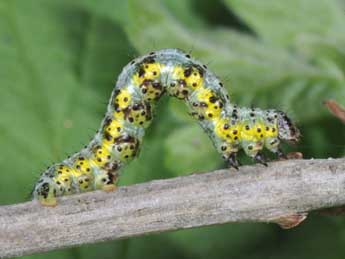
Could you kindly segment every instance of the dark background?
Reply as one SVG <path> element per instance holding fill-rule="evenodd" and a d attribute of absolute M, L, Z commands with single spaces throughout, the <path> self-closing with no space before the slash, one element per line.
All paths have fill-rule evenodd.
<path fill-rule="evenodd" d="M 153 50 L 170 47 L 183 49 L 202 61 L 222 79 L 229 92 L 232 101 L 244 106 L 272 107 L 286 111 L 301 129 L 303 136 L 301 143 L 294 147 L 283 146 L 285 151 L 301 151 L 306 158 L 343 157 L 345 148 L 345 127 L 330 115 L 322 104 L 325 99 L 332 98 L 345 105 L 345 17 L 344 12 L 345 0 L 294 0 L 288 1 L 266 0 L 226 0 L 222 1 L 190 0 L 145 0 L 118 1 L 112 0 L 0 0 L 0 204 L 11 204 L 28 200 L 30 191 L 41 171 L 50 164 L 61 160 L 87 143 L 99 126 L 116 79 L 123 66 L 133 58 Z M 277 225 L 261 224 L 231 224 L 153 235 L 73 248 L 25 258 L 145 258 L 280 258 L 345 258 L 345 220 L 341 218 L 312 215 L 298 228 L 283 232 Z M 148 131 L 140 157 L 123 170 L 120 186 L 225 167 L 208 138 L 188 116 L 183 105 L 178 101 L 163 97 L 154 122 Z M 244 163 L 253 163 L 243 157 Z"/>

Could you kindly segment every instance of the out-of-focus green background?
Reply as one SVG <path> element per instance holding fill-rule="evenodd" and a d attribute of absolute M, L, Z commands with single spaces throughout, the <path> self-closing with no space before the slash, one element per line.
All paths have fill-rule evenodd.
<path fill-rule="evenodd" d="M 333 98 L 345 105 L 345 1 L 341 0 L 225 0 L 221 1 L 193 0 L 129 0 L 0 0 L 0 205 L 25 201 L 41 170 L 80 148 L 89 141 L 99 125 L 118 74 L 132 58 L 152 50 L 170 47 L 183 49 L 207 64 L 224 81 L 233 101 L 241 105 L 277 108 L 286 111 L 297 123 L 302 130 L 303 138 L 299 146 L 283 149 L 303 152 L 305 157 L 338 157 L 345 154 L 345 127 L 328 113 L 321 102 L 328 98 Z M 259 224 L 231 224 L 159 234 L 73 248 L 24 258 L 119 258 L 124 259 L 147 258 L 277 258 L 345 258 L 345 219 L 313 215 L 298 228 L 284 232 L 275 225 Z M 123 170 L 120 186 L 219 168 L 224 166 L 207 137 L 186 114 L 184 106 L 177 101 L 163 98 L 154 123 L 149 130 L 139 158 Z"/>

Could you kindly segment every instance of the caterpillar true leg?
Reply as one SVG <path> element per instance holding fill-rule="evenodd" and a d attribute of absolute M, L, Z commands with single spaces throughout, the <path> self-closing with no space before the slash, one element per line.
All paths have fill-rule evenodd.
<path fill-rule="evenodd" d="M 63 161 L 48 168 L 41 176 L 32 193 L 43 205 L 52 206 L 56 205 L 56 197 L 69 194 L 99 189 L 110 191 L 114 190 L 120 168 L 125 165 L 138 155 L 146 128 L 150 125 L 153 115 L 153 111 L 162 94 L 166 93 L 184 101 L 190 109 L 190 113 L 210 137 L 218 151 L 231 167 L 238 168 L 240 164 L 237 158 L 237 153 L 241 148 L 249 156 L 258 162 L 267 165 L 260 151 L 265 148 L 280 156 L 284 156 L 279 147 L 281 140 L 293 142 L 298 141 L 300 135 L 298 130 L 285 113 L 275 110 L 265 110 L 250 108 L 241 108 L 231 103 L 227 92 L 218 78 L 201 63 L 191 58 L 188 54 L 176 49 L 164 49 L 144 56 L 134 60 L 124 68 L 119 77 L 109 102 L 106 114 L 97 133 L 91 142 L 79 152 Z"/>

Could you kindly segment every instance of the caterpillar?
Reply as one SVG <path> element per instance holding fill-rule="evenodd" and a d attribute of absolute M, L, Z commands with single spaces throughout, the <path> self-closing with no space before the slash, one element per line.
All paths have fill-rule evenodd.
<path fill-rule="evenodd" d="M 178 49 L 163 49 L 135 59 L 125 66 L 118 79 L 110 98 L 105 116 L 102 121 L 99 129 L 89 144 L 84 147 L 80 152 L 74 154 L 61 162 L 48 167 L 41 175 L 33 190 L 33 197 L 46 206 L 54 206 L 58 203 L 56 197 L 99 189 L 106 191 L 112 191 L 116 189 L 116 185 L 119 175 L 119 170 L 137 156 L 144 137 L 145 130 L 151 123 L 154 110 L 160 97 L 165 93 L 184 101 L 188 107 L 191 116 L 195 118 L 211 139 L 215 147 L 230 166 L 238 169 L 239 163 L 237 156 L 238 151 L 243 149 L 245 154 L 262 164 L 266 165 L 266 160 L 260 151 L 265 148 L 274 153 L 279 157 L 285 156 L 280 147 L 280 141 L 295 142 L 299 141 L 300 133 L 298 129 L 284 112 L 272 109 L 266 110 L 255 108 L 238 107 L 230 102 L 229 96 L 223 85 L 216 75 L 209 71 L 205 65 L 194 59 L 188 54 Z"/>

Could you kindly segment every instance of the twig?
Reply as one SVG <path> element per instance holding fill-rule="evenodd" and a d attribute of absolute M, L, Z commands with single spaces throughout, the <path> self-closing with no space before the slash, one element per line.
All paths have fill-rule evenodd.
<path fill-rule="evenodd" d="M 331 113 L 344 123 L 345 123 L 345 108 L 341 106 L 334 100 L 326 100 L 324 103 L 324 105 L 328 108 Z"/>
<path fill-rule="evenodd" d="M 25 255 L 84 244 L 129 237 L 157 232 L 167 231 L 232 222 L 275 222 L 284 227 L 291 227 L 300 223 L 310 211 L 325 208 L 341 206 L 345 204 L 345 159 L 318 160 L 291 160 L 270 163 L 267 168 L 260 165 L 241 167 L 239 171 L 233 170 L 223 170 L 202 174 L 197 174 L 165 180 L 161 180 L 120 188 L 113 193 L 95 192 L 60 198 L 58 207 L 52 208 L 42 207 L 35 201 L 14 205 L 0 207 L 0 258 Z"/>

